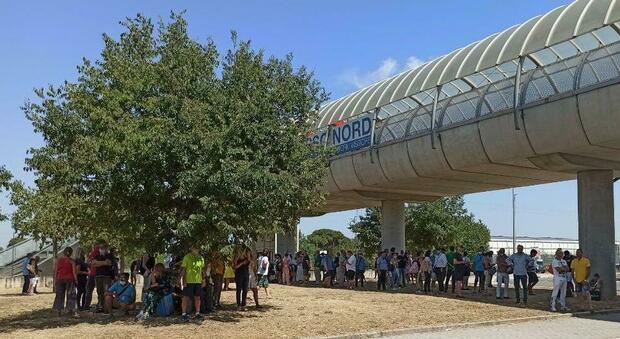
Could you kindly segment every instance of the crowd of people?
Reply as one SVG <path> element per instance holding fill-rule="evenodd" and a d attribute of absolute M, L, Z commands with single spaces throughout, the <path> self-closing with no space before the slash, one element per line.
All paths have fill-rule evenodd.
<path fill-rule="evenodd" d="M 365 288 L 367 269 L 373 268 L 378 290 L 396 290 L 408 288 L 416 293 L 433 294 L 452 294 L 457 298 L 463 298 L 466 289 L 485 296 L 495 295 L 496 299 L 507 299 L 511 274 L 517 304 L 527 305 L 528 297 L 534 294 L 534 286 L 538 283 L 537 250 L 531 250 L 529 254 L 524 253 L 523 246 L 519 245 L 516 252 L 509 256 L 501 248 L 496 255 L 481 248 L 471 256 L 463 247 L 422 251 L 398 251 L 394 248 L 381 251 L 372 259 L 375 265 L 368 265 L 365 255 L 347 250 L 337 251 L 334 255 L 329 251 L 317 251 L 313 256 L 303 251 L 295 253 L 273 254 L 266 250 L 257 252 L 246 246 L 236 246 L 231 258 L 224 258 L 219 251 L 201 253 L 198 247 L 192 247 L 186 255 L 177 257 L 169 255 L 159 264 L 152 255 L 145 255 L 131 263 L 129 273 L 122 273 L 119 255 L 101 239 L 88 253 L 81 249 L 66 248 L 54 264 L 55 299 L 52 307 L 61 315 L 64 310 L 78 318 L 80 311 L 90 310 L 111 315 L 117 309 L 126 314 L 136 309 L 136 292 L 137 276 L 142 276 L 141 308 L 135 319 L 146 320 L 153 316 L 168 316 L 178 312 L 182 321 L 201 320 L 204 314 L 221 308 L 221 294 L 234 280 L 237 309 L 244 311 L 250 298 L 259 309 L 259 289 L 263 289 L 266 297 L 270 297 L 269 283 L 292 284 L 307 284 L 312 281 L 325 287 Z M 602 283 L 598 274 L 590 274 L 590 262 L 579 248 L 574 255 L 558 249 L 552 262 L 546 269 L 553 274 L 553 289 L 550 300 L 550 311 L 556 311 L 556 303 L 564 311 L 569 310 L 565 297 L 578 293 L 591 309 L 591 300 L 600 298 Z M 37 258 L 29 255 L 23 260 L 24 294 L 36 293 L 37 278 L 40 273 Z M 97 297 L 96 304 L 91 307 L 95 290 Z M 495 293 L 492 293 L 494 275 L 496 279 Z"/>

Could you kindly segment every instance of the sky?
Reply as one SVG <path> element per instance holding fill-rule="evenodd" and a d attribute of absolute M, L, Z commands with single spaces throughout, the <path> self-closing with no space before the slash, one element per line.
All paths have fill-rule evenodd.
<path fill-rule="evenodd" d="M 292 52 L 296 65 L 304 65 L 313 70 L 316 77 L 331 94 L 331 99 L 336 99 L 355 90 L 468 44 L 569 2 L 558 0 L 527 0 L 513 1 L 479 0 L 354 1 L 348 0 L 279 1 L 253 0 L 201 1 L 146 1 L 78 1 L 18 1 L 0 3 L 0 150 L 0 161 L 19 179 L 31 184 L 33 180 L 32 174 L 23 171 L 27 149 L 42 145 L 42 138 L 35 133 L 20 108 L 27 99 L 34 98 L 33 88 L 75 80 L 77 67 L 84 57 L 93 60 L 99 58 L 103 43 L 101 37 L 104 32 L 116 37 L 122 30 L 119 21 L 142 13 L 153 18 L 168 18 L 170 11 L 185 11 L 192 37 L 204 43 L 211 37 L 221 49 L 230 48 L 230 32 L 235 29 L 241 38 L 251 40 L 256 48 L 263 48 L 266 54 L 280 57 Z M 577 237 L 577 204 L 576 181 L 517 188 L 517 235 Z M 510 235 L 512 231 L 511 190 L 466 195 L 466 207 L 489 226 L 493 235 Z M 353 217 L 363 214 L 363 209 L 329 214 L 319 217 L 301 219 L 300 230 L 307 235 L 317 228 L 333 228 L 351 236 L 347 227 Z M 5 246 L 14 233 L 9 222 L 0 223 L 0 246 Z M 0 210 L 11 211 L 5 194 L 0 194 Z M 620 215 L 620 208 L 616 208 L 616 216 Z"/>

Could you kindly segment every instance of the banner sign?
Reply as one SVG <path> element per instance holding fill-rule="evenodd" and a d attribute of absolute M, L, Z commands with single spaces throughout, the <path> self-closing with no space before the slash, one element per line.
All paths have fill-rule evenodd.
<path fill-rule="evenodd" d="M 368 147 L 370 146 L 372 130 L 372 121 L 373 117 L 370 113 L 348 121 L 347 122 L 339 121 L 331 125 L 331 131 L 329 137 L 329 144 L 335 146 L 337 154 L 341 154 L 351 152 Z M 316 134 L 309 134 L 307 138 L 309 142 L 320 144 L 325 144 L 328 140 L 328 129 L 324 129 Z"/>

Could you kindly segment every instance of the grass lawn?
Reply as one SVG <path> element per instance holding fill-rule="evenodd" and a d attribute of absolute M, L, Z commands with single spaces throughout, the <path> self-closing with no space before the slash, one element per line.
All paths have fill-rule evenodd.
<path fill-rule="evenodd" d="M 154 318 L 146 322 L 136 322 L 133 317 L 109 316 L 87 312 L 81 313 L 81 318 L 75 319 L 65 316 L 58 318 L 51 309 L 54 296 L 49 288 L 41 288 L 41 294 L 32 296 L 20 296 L 18 288 L 0 288 L 0 338 L 85 338 L 95 335 L 107 338 L 155 337 L 160 338 L 196 338 L 251 337 L 255 338 L 328 336 L 377 331 L 447 325 L 455 325 L 463 323 L 547 315 L 549 290 L 536 290 L 537 295 L 531 298 L 528 307 L 517 307 L 514 303 L 514 291 L 510 290 L 511 300 L 496 300 L 494 296 L 484 296 L 468 293 L 465 299 L 456 299 L 451 296 L 431 296 L 414 294 L 409 288 L 395 292 L 377 292 L 373 290 L 375 286 L 371 281 L 368 290 L 325 289 L 312 286 L 293 286 L 271 285 L 273 298 L 260 300 L 265 307 L 259 310 L 249 306 L 246 312 L 236 311 L 234 304 L 234 291 L 222 292 L 223 309 L 207 316 L 203 323 L 178 323 L 178 317 Z M 596 309 L 620 308 L 620 298 L 613 301 L 595 303 Z M 579 303 L 574 299 L 568 299 L 574 309 L 579 309 Z"/>

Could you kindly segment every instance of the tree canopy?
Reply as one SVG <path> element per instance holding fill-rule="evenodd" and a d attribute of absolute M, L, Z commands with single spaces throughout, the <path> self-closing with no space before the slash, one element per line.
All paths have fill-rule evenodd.
<path fill-rule="evenodd" d="M 365 215 L 353 219 L 349 225 L 349 229 L 355 234 L 355 239 L 360 249 L 366 257 L 371 258 L 377 254 L 381 246 L 381 210 L 378 208 L 369 208 L 365 210 Z"/>
<path fill-rule="evenodd" d="M 24 191 L 18 206 L 17 228 L 26 232 L 36 233 L 54 223 L 69 223 L 82 238 L 107 237 L 155 252 L 189 244 L 221 244 L 256 239 L 259 234 L 292 231 L 302 213 L 323 203 L 324 198 L 319 189 L 326 167 L 326 151 L 306 143 L 305 136 L 320 105 L 328 97 L 314 75 L 304 67 L 294 67 L 292 56 L 266 58 L 262 50 L 255 51 L 249 41 L 240 41 L 232 34 L 233 47 L 221 54 L 212 40 L 203 45 L 189 37 L 187 23 L 183 16 L 173 13 L 169 20 L 153 24 L 149 18 L 140 15 L 123 21 L 124 31 L 118 39 L 103 34 L 104 46 L 99 61 L 86 60 L 78 67 L 78 81 L 36 90 L 38 101 L 25 103 L 24 112 L 45 142 L 43 146 L 31 150 L 26 166 L 36 174 L 37 189 Z M 34 218 L 55 218 L 51 220 L 31 223 L 21 222 Z M 53 203 L 48 209 L 39 202 L 47 200 Z"/>
<path fill-rule="evenodd" d="M 449 246 L 464 246 L 466 250 L 476 250 L 481 246 L 486 248 L 490 239 L 490 232 L 487 226 L 473 216 L 464 206 L 463 196 L 444 197 L 431 202 L 409 203 L 405 209 L 406 227 L 406 246 L 411 249 L 419 249 L 419 250 Z"/>
<path fill-rule="evenodd" d="M 331 254 L 343 250 L 355 250 L 356 245 L 353 240 L 345 236 L 342 232 L 330 229 L 319 229 L 314 231 L 309 235 L 300 238 L 300 247 L 310 254 L 314 254 L 318 250 L 329 250 Z"/>

